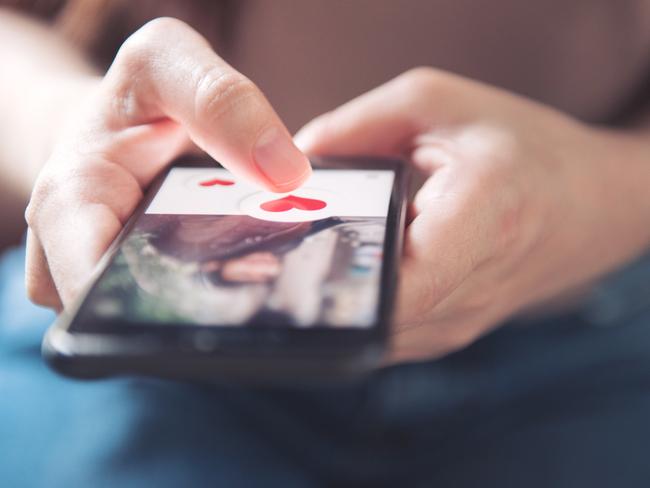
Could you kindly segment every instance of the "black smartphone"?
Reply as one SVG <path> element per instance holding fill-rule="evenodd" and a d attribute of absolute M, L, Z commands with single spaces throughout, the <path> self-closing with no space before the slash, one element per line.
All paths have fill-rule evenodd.
<path fill-rule="evenodd" d="M 313 160 L 313 176 L 299 189 L 288 194 L 271 193 L 237 179 L 211 159 L 189 158 L 177 161 L 153 183 L 146 196 L 98 266 L 93 279 L 75 305 L 64 311 L 43 339 L 43 356 L 57 372 L 82 379 L 131 374 L 194 380 L 266 382 L 332 380 L 357 377 L 379 366 L 386 347 L 397 281 L 404 223 L 407 182 L 405 165 L 397 159 L 339 157 Z"/>

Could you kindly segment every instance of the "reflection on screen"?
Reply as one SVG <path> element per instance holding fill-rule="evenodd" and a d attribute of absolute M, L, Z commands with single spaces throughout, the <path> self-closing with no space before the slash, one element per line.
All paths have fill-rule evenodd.
<path fill-rule="evenodd" d="M 169 174 L 158 193 L 122 244 L 113 261 L 87 299 L 87 310 L 94 315 L 107 318 L 120 317 L 135 323 L 179 323 L 229 326 L 366 327 L 376 320 L 386 220 L 393 179 L 393 172 L 376 170 L 317 170 L 303 188 L 290 194 L 269 194 L 235 179 L 223 169 L 175 168 Z"/>

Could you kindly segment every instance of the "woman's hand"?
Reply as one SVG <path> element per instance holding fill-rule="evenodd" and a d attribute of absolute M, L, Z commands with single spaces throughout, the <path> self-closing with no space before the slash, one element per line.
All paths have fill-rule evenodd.
<path fill-rule="evenodd" d="M 37 303 L 56 308 L 69 303 L 86 281 L 99 258 L 116 235 L 141 198 L 144 190 L 158 172 L 176 156 L 194 143 L 239 176 L 255 182 L 273 191 L 287 191 L 299 186 L 311 173 L 309 161 L 294 145 L 288 132 L 258 88 L 248 79 L 234 70 L 215 54 L 204 39 L 184 23 L 173 19 L 157 19 L 144 26 L 125 42 L 110 69 L 87 102 L 82 114 L 69 126 L 37 179 L 26 214 L 28 225 L 26 284 L 30 298 Z"/>
<path fill-rule="evenodd" d="M 650 170 L 648 141 L 628 135 L 610 133 L 590 128 L 555 111 L 502 91 L 423 67 L 410 72 L 310 123 L 295 137 L 299 147 L 311 154 L 389 154 L 406 156 L 428 177 L 413 202 L 412 219 L 407 230 L 392 360 L 422 359 L 444 354 L 467 345 L 515 312 L 567 294 L 644 251 L 650 242 Z"/>

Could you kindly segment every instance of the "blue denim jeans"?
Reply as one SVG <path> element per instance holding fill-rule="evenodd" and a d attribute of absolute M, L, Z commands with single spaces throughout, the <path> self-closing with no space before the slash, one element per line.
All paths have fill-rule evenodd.
<path fill-rule="evenodd" d="M 199 385 L 136 378 L 81 382 L 58 377 L 42 363 L 39 350 L 41 338 L 54 315 L 27 302 L 23 287 L 23 249 L 7 253 L 0 263 L 0 485 L 8 487 L 271 486 L 360 486 L 515 487 L 650 486 L 650 259 L 646 258 L 611 276 L 598 288 L 585 308 L 574 313 L 529 323 L 509 323 L 465 349 L 440 360 L 380 370 L 361 384 L 314 390 L 271 390 Z"/>

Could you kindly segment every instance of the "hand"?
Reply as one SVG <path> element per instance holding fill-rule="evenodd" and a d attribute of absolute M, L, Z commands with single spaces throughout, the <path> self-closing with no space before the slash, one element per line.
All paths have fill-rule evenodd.
<path fill-rule="evenodd" d="M 129 38 L 121 48 L 112 66 L 93 92 L 83 112 L 67 130 L 37 179 L 26 214 L 29 227 L 27 247 L 26 283 L 29 297 L 37 303 L 59 309 L 70 302 L 85 283 L 96 263 L 139 202 L 147 186 L 166 164 L 194 143 L 237 175 L 275 191 L 289 191 L 300 185 L 311 173 L 309 161 L 294 145 L 288 132 L 258 88 L 248 79 L 235 71 L 214 53 L 203 38 L 182 22 L 172 19 L 158 19 L 147 24 Z"/>
<path fill-rule="evenodd" d="M 650 244 L 648 186 L 647 141 L 591 128 L 549 108 L 487 86 L 430 69 L 420 67 L 311 122 L 296 135 L 297 145 L 310 154 L 380 154 L 405 156 L 428 177 L 413 201 L 412 219 L 407 228 L 392 360 L 415 360 L 439 356 L 469 344 L 504 319 L 521 310 L 565 295 L 643 251 Z"/>

